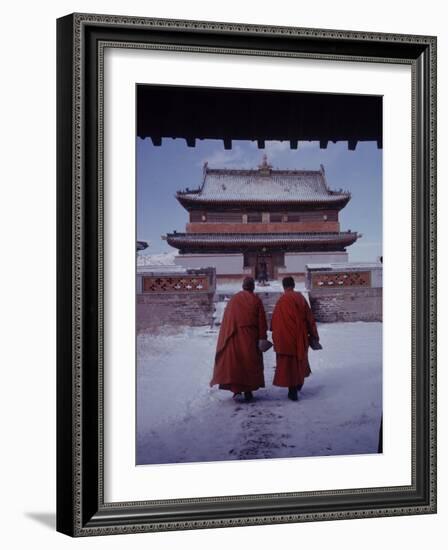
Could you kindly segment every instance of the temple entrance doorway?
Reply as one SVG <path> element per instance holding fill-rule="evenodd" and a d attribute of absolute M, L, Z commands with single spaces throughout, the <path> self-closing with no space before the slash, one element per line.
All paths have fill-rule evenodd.
<path fill-rule="evenodd" d="M 277 273 L 279 267 L 284 267 L 284 253 L 273 251 L 271 252 L 248 252 L 244 253 L 244 267 L 250 267 L 252 270 L 252 274 L 256 281 L 261 281 L 263 277 L 263 274 L 265 274 L 264 280 L 272 281 L 277 279 L 278 274 Z"/>
<path fill-rule="evenodd" d="M 255 273 L 255 279 L 260 282 L 265 281 L 272 280 L 274 277 L 273 267 L 273 263 L 272 254 L 256 254 Z"/>

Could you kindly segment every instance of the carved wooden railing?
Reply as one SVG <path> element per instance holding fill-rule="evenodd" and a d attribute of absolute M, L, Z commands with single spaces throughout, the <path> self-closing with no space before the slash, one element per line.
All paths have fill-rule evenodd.
<path fill-rule="evenodd" d="M 207 275 L 201 276 L 186 275 L 160 276 L 150 276 L 144 275 L 142 278 L 142 287 L 143 293 L 150 293 L 154 292 L 158 293 L 165 292 L 169 293 L 190 292 L 205 292 L 209 290 L 210 286 L 209 278 Z"/>
<path fill-rule="evenodd" d="M 318 273 L 311 273 L 311 288 L 330 288 L 353 287 L 371 287 L 371 271 L 355 271 L 351 272 L 340 272 Z"/>

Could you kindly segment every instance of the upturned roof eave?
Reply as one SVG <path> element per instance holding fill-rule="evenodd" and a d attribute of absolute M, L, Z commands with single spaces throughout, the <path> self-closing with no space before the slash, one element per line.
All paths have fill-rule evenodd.
<path fill-rule="evenodd" d="M 309 200 L 303 199 L 280 200 L 274 199 L 267 199 L 263 200 L 255 199 L 251 200 L 238 198 L 232 199 L 214 199 L 181 195 L 177 194 L 176 197 L 180 204 L 185 208 L 193 208 L 211 206 L 209 207 L 226 206 L 254 206 L 258 205 L 263 206 L 269 205 L 276 206 L 312 206 L 323 205 L 343 207 L 349 202 L 351 196 L 347 194 L 324 198 L 318 198 Z"/>
<path fill-rule="evenodd" d="M 286 235 L 279 237 L 275 234 L 190 234 L 186 233 L 182 234 L 167 234 L 167 243 L 174 247 L 191 246 L 212 247 L 218 245 L 227 245 L 231 246 L 242 245 L 256 246 L 265 245 L 303 244 L 316 245 L 325 245 L 329 244 L 349 246 L 355 243 L 360 235 L 356 232 L 343 232 L 345 233 L 325 234 L 320 234 Z M 207 236 L 212 236 L 212 239 L 203 238 Z"/>

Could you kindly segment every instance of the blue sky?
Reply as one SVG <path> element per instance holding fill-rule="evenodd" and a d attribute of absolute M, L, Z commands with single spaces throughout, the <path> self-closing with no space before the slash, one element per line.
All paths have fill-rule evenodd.
<path fill-rule="evenodd" d="M 265 152 L 268 157 L 268 162 L 278 169 L 304 169 L 317 170 L 323 163 L 330 188 L 348 190 L 353 194 L 350 202 L 340 213 L 341 230 L 350 230 L 362 233 L 363 237 L 347 249 L 350 261 L 372 261 L 382 254 L 382 150 L 378 150 L 375 142 L 359 142 L 355 151 L 348 151 L 347 142 L 329 143 L 327 149 L 320 149 L 318 142 L 300 142 L 298 150 L 290 150 L 288 142 L 267 142 L 264 150 L 257 148 L 254 142 L 234 141 L 232 150 L 225 150 L 222 141 L 212 140 L 197 141 L 194 148 L 188 147 L 183 139 L 164 139 L 161 147 L 153 147 L 151 139 L 137 139 L 137 239 L 151 242 L 147 253 L 156 254 L 172 250 L 160 236 L 174 230 L 184 231 L 188 216 L 175 198 L 176 191 L 186 187 L 195 188 L 202 182 L 202 167 L 206 160 L 211 168 L 257 168 Z"/>

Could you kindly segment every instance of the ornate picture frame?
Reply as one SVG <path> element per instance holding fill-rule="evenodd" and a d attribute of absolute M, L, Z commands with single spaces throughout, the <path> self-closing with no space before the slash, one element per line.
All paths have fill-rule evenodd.
<path fill-rule="evenodd" d="M 58 20 L 57 25 L 57 159 L 58 298 L 57 401 L 57 530 L 71 536 L 82 536 L 357 518 L 436 513 L 436 37 L 283 27 L 86 14 L 72 14 Z M 412 451 L 411 485 L 277 493 L 156 500 L 149 495 L 144 501 L 106 502 L 104 498 L 104 236 L 104 197 L 103 174 L 104 132 L 104 50 L 108 47 L 128 49 L 151 48 L 164 51 L 206 52 L 289 58 L 409 65 L 412 72 L 412 168 L 412 322 Z"/>

